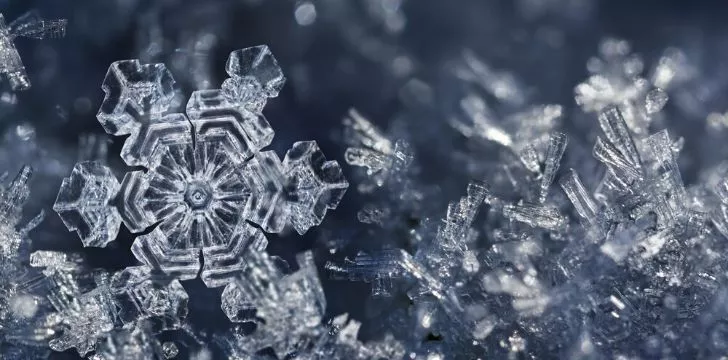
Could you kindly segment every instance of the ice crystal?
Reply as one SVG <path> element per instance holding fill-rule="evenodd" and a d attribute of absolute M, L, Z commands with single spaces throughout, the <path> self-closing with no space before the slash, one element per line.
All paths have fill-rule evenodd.
<path fill-rule="evenodd" d="M 113 274 L 102 272 L 89 273 L 88 270 L 74 262 L 69 263 L 66 254 L 45 251 L 32 253 L 32 265 L 43 268 L 50 284 L 48 298 L 56 312 L 49 315 L 47 322 L 56 336 L 49 343 L 52 350 L 63 351 L 74 347 L 82 355 L 94 350 L 99 341 L 107 340 L 100 353 L 117 351 L 114 342 L 120 340 L 119 334 L 112 335 L 112 332 L 124 328 L 135 332 L 137 328 L 146 327 L 154 334 L 167 330 L 179 328 L 187 313 L 187 294 L 178 281 L 164 278 L 153 274 L 149 267 L 130 267 Z M 139 354 L 146 357 L 147 352 L 142 349 Z"/>
<path fill-rule="evenodd" d="M 179 326 L 167 322 L 182 318 L 182 304 L 166 303 L 150 281 L 150 272 L 160 272 L 179 279 L 191 279 L 200 276 L 207 286 L 214 287 L 251 280 L 239 280 L 242 273 L 260 271 L 248 262 L 260 257 L 267 244 L 264 233 L 249 223 L 255 223 L 265 231 L 279 233 L 288 225 L 301 234 L 322 222 L 327 210 L 337 207 L 348 185 L 337 162 L 327 161 L 315 141 L 295 142 L 282 161 L 274 151 L 260 151 L 271 143 L 274 133 L 261 111 L 268 97 L 276 97 L 285 80 L 275 59 L 265 45 L 231 52 L 226 68 L 230 78 L 223 83 L 222 89 L 195 91 L 188 101 L 185 114 L 173 113 L 174 79 L 163 64 L 142 64 L 137 60 L 117 61 L 110 66 L 103 86 L 106 96 L 97 116 L 106 131 L 113 135 L 127 135 L 122 151 L 122 158 L 129 166 L 142 166 L 146 170 L 127 172 L 120 185 L 108 168 L 97 162 L 78 163 L 69 179 L 65 179 L 54 207 L 70 230 L 77 230 L 86 246 L 104 246 L 116 237 L 121 221 L 133 232 L 147 232 L 134 240 L 131 251 L 144 266 L 127 269 L 112 278 L 112 285 L 137 297 L 116 316 L 136 320 L 154 315 L 162 327 Z M 227 304 L 235 288 L 225 288 L 223 303 Z M 227 309 L 226 313 L 232 320 L 238 320 L 238 312 Z M 166 292 L 182 290 L 167 287 Z M 201 270 L 200 253 L 204 264 Z M 234 302 L 231 306 L 245 306 Z"/>
<path fill-rule="evenodd" d="M 37 39 L 64 37 L 67 23 L 66 19 L 50 20 L 43 20 L 36 12 L 29 12 L 7 25 L 4 18 L 0 13 L 0 72 L 8 79 L 13 90 L 27 90 L 31 85 L 21 58 L 15 45 L 14 40 L 19 37 L 25 37 Z"/>

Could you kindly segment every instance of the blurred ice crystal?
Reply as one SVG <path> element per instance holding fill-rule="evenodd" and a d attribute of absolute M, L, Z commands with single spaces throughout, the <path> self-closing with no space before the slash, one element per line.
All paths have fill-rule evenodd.
<path fill-rule="evenodd" d="M 151 269 L 143 267 L 130 267 L 112 275 L 104 272 L 90 272 L 86 268 L 68 260 L 65 254 L 43 251 L 31 254 L 31 265 L 43 268 L 49 284 L 49 292 L 47 297 L 55 312 L 49 315 L 47 321 L 53 330 L 50 346 L 54 351 L 63 351 L 74 347 L 82 355 L 92 351 L 100 341 L 102 349 L 96 354 L 119 354 L 117 341 L 127 342 L 135 337 L 128 338 L 124 336 L 140 332 L 142 327 L 152 334 L 182 327 L 181 323 L 187 315 L 187 294 L 178 281 L 152 275 Z M 146 350 L 140 349 L 137 356 L 145 356 L 150 355 Z M 127 349 L 130 355 L 133 350 Z"/>
<path fill-rule="evenodd" d="M 282 161 L 274 151 L 260 151 L 271 143 L 274 133 L 261 111 L 268 98 L 277 96 L 285 79 L 275 59 L 265 45 L 231 52 L 226 68 L 230 77 L 220 89 L 194 91 L 186 105 L 186 114 L 168 112 L 174 110 L 175 81 L 163 64 L 142 64 L 137 60 L 117 61 L 110 66 L 103 85 L 106 96 L 96 117 L 111 135 L 127 135 L 121 154 L 128 166 L 142 166 L 144 170 L 127 172 L 120 185 L 109 169 L 97 162 L 84 162 L 77 165 L 70 177 L 64 181 L 55 206 L 68 228 L 78 232 L 86 246 L 103 246 L 116 237 L 121 221 L 134 233 L 146 232 L 133 242 L 132 251 L 143 266 L 117 274 L 140 288 L 134 294 L 147 293 L 142 301 L 163 301 L 154 295 L 146 272 L 160 272 L 179 279 L 201 278 L 210 287 L 225 286 L 248 268 L 247 258 L 265 250 L 267 242 L 264 235 L 254 223 L 265 231 L 279 233 L 288 225 L 301 234 L 321 223 L 327 211 L 337 206 L 348 186 L 337 161 L 327 161 L 315 141 L 295 142 Z M 140 308 L 130 317 L 136 319 L 149 312 L 166 317 L 152 309 Z"/>
<path fill-rule="evenodd" d="M 27 233 L 35 227 L 42 219 L 42 214 L 23 227 L 19 228 L 22 215 L 23 206 L 26 202 L 30 194 L 30 188 L 28 183 L 32 174 L 32 170 L 29 166 L 24 166 L 12 182 L 7 186 L 0 184 L 0 258 L 9 265 L 11 260 L 18 256 L 18 249 L 23 239 L 27 237 Z M 7 173 L 4 173 L 0 178 L 2 180 L 6 179 Z"/>
<path fill-rule="evenodd" d="M 63 19 L 53 20 L 43 20 L 36 12 L 28 12 L 9 24 L 6 24 L 4 17 L 0 13 L 0 72 L 8 79 L 13 90 L 27 90 L 31 85 L 21 58 L 13 41 L 19 37 L 27 37 L 36 39 L 53 38 L 59 38 L 65 35 L 67 20 Z"/>
<path fill-rule="evenodd" d="M 228 355 L 241 357 L 248 356 L 266 348 L 272 348 L 279 359 L 293 356 L 304 359 L 350 358 L 355 359 L 400 358 L 405 350 L 393 339 L 387 337 L 379 346 L 365 345 L 356 340 L 359 324 L 353 321 L 346 325 L 346 314 L 334 319 L 329 328 L 322 322 L 326 305 L 325 299 L 310 251 L 296 256 L 300 267 L 296 272 L 288 273 L 280 259 L 267 256 L 264 252 L 257 252 L 250 260 L 250 265 L 243 274 L 225 288 L 223 295 L 223 307 L 231 320 L 241 322 L 258 322 L 256 330 L 252 334 L 245 336 L 231 334 L 218 340 L 227 348 Z"/>

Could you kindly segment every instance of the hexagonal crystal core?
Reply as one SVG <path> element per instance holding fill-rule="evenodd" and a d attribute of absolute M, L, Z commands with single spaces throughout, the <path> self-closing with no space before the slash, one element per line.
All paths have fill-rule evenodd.
<path fill-rule="evenodd" d="M 184 197 L 185 201 L 192 210 L 202 210 L 206 208 L 210 203 L 212 199 L 212 191 L 211 187 L 207 184 L 203 182 L 196 181 L 194 182 L 190 182 L 187 186 Z"/>

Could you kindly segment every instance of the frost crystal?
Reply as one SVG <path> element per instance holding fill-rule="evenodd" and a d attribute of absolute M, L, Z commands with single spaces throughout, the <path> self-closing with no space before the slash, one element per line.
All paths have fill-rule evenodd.
<path fill-rule="evenodd" d="M 63 19 L 55 20 L 43 20 L 36 12 L 29 12 L 20 17 L 8 25 L 5 21 L 4 17 L 0 13 L 0 72 L 8 79 L 13 90 L 27 90 L 31 85 L 21 58 L 13 41 L 19 37 L 25 37 L 37 39 L 50 38 L 59 38 L 65 35 L 67 20 Z"/>
<path fill-rule="evenodd" d="M 327 161 L 315 141 L 296 142 L 281 160 L 274 151 L 260 151 L 271 143 L 274 133 L 261 111 L 268 97 L 276 97 L 285 80 L 275 59 L 265 45 L 231 52 L 226 68 L 231 78 L 224 81 L 222 89 L 194 91 L 186 105 L 186 114 L 170 113 L 176 92 L 174 79 L 163 64 L 142 65 L 138 60 L 117 61 L 110 66 L 103 85 L 106 96 L 97 116 L 107 132 L 113 135 L 127 135 L 121 157 L 129 166 L 142 166 L 146 170 L 128 172 L 120 185 L 109 169 L 98 163 L 88 162 L 77 165 L 70 178 L 65 180 L 55 206 L 69 229 L 78 231 L 86 246 L 103 246 L 115 238 L 121 221 L 133 232 L 147 232 L 137 238 L 132 246 L 133 253 L 147 268 L 182 279 L 195 278 L 200 271 L 200 253 L 205 264 L 200 275 L 207 285 L 213 287 L 226 285 L 246 268 L 246 256 L 266 248 L 263 232 L 247 223 L 252 221 L 266 231 L 280 233 L 288 224 L 301 234 L 322 222 L 327 210 L 337 206 L 348 186 L 337 161 Z"/>

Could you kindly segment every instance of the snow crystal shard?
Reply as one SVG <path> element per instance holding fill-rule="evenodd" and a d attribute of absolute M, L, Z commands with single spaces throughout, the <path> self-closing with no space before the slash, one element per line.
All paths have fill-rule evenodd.
<path fill-rule="evenodd" d="M 59 214 L 67 228 L 72 231 L 76 231 L 85 246 L 91 246 L 102 247 L 115 239 L 121 223 L 121 217 L 117 209 L 111 204 L 111 200 L 116 194 L 120 186 L 117 180 L 108 168 L 98 163 L 92 162 L 82 162 L 75 166 L 70 177 L 64 179 L 53 209 Z"/>

